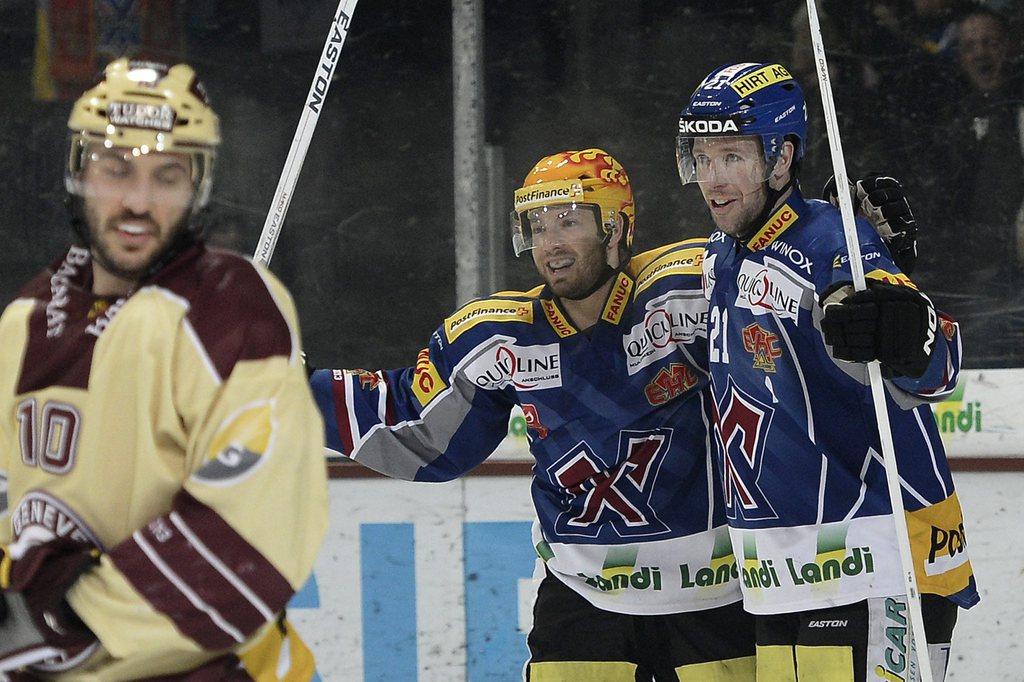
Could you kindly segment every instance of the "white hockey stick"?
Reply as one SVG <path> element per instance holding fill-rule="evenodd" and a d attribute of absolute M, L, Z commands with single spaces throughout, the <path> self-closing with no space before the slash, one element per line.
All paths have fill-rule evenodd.
<path fill-rule="evenodd" d="M 324 45 L 316 72 L 305 102 L 304 107 L 283 168 L 253 259 L 266 266 L 270 262 L 314 131 L 329 88 L 337 61 L 348 33 L 348 29 L 357 0 L 340 0 Z"/>
<path fill-rule="evenodd" d="M 886 472 L 889 496 L 895 525 L 910 614 L 912 640 L 919 643 L 917 648 L 920 682 L 932 682 L 933 678 L 925 634 L 920 595 L 915 574 L 908 529 L 903 504 L 891 429 L 885 401 L 885 391 L 878 361 L 871 361 L 868 366 L 871 389 Z M 815 0 L 807 0 L 810 27 L 824 114 L 831 151 L 835 181 L 838 188 L 848 188 L 847 173 L 829 75 Z M 850 194 L 846 191 L 837 190 L 855 291 L 866 290 L 866 285 Z"/>

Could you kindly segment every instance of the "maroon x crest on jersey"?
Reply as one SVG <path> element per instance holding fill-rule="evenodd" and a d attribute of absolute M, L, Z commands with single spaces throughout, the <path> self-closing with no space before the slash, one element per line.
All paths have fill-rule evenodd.
<path fill-rule="evenodd" d="M 714 403 L 715 435 L 719 449 L 723 488 L 727 517 L 753 520 L 777 518 L 777 514 L 758 485 L 764 457 L 764 447 L 775 410 L 738 388 L 729 376 L 724 399 L 720 402 Z"/>
<path fill-rule="evenodd" d="M 569 497 L 568 510 L 560 513 L 555 523 L 555 530 L 560 535 L 597 537 L 603 528 L 611 527 L 619 537 L 639 537 L 666 533 L 670 529 L 656 516 L 650 501 L 657 482 L 658 474 L 671 440 L 672 428 L 661 428 L 648 431 L 625 430 L 620 433 L 618 465 L 608 468 L 584 441 L 579 444 L 548 469 L 548 475 Z"/>

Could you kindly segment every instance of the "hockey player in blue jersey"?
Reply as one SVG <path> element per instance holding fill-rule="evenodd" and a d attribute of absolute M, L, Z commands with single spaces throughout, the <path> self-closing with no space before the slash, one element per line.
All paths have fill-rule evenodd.
<path fill-rule="evenodd" d="M 718 230 L 711 235 L 703 264 L 705 292 L 709 302 L 708 335 L 714 426 L 728 523 L 741 573 L 745 608 L 756 616 L 758 680 L 912 680 L 916 665 L 908 647 L 906 598 L 865 362 L 878 359 L 887 378 L 887 397 L 917 578 L 922 594 L 929 654 L 937 679 L 943 679 L 958 607 L 969 608 L 979 600 L 967 551 L 962 514 L 938 432 L 925 400 L 940 400 L 954 389 L 959 363 L 959 331 L 955 322 L 942 315 L 895 264 L 892 254 L 866 220 L 858 219 L 857 228 L 869 289 L 855 294 L 839 211 L 829 204 L 802 198 L 797 180 L 806 138 L 806 110 L 800 86 L 781 65 L 746 63 L 717 68 L 698 87 L 681 113 L 676 152 L 681 180 L 698 185 Z"/>
<path fill-rule="evenodd" d="M 629 180 L 620 163 L 600 149 L 556 153 L 539 161 L 514 196 L 513 239 L 517 254 L 529 253 L 546 285 L 527 292 L 504 292 L 468 303 L 442 322 L 412 368 L 378 371 L 318 370 L 310 378 L 326 422 L 328 446 L 387 476 L 418 481 L 444 481 L 463 475 L 485 459 L 506 435 L 511 408 L 519 404 L 526 416 L 535 465 L 532 493 L 537 515 L 532 538 L 543 568 L 529 643 L 528 679 L 535 681 L 753 680 L 754 619 L 742 610 L 738 571 L 729 543 L 720 488 L 715 482 L 707 424 L 711 418 L 706 369 L 706 304 L 700 283 L 705 239 L 685 241 L 631 257 L 635 210 Z"/>

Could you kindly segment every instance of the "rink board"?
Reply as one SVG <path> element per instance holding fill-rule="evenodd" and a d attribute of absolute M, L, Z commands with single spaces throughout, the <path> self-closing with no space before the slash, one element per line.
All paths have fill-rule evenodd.
<path fill-rule="evenodd" d="M 534 563 L 529 531 L 532 514 L 528 476 L 509 477 L 472 477 L 446 484 L 418 484 L 378 479 L 344 479 L 331 481 L 331 530 L 317 564 L 315 580 L 296 597 L 291 613 L 301 632 L 314 649 L 323 681 L 518 681 L 527 655 L 525 639 L 531 620 Z M 1020 679 L 1024 656 L 1013 627 L 1024 600 L 1014 589 L 1024 568 L 1024 548 L 1005 539 L 1016 536 L 1024 520 L 1018 500 L 1024 497 L 1024 476 L 1004 473 L 961 473 L 955 477 L 966 513 L 971 555 L 984 601 L 959 619 L 948 680 Z"/>

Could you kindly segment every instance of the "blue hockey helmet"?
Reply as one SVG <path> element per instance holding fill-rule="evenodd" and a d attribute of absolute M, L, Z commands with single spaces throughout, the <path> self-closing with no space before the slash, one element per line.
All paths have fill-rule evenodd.
<path fill-rule="evenodd" d="M 794 162 L 802 159 L 806 137 L 807 113 L 802 89 L 788 70 L 780 64 L 740 63 L 720 67 L 711 72 L 697 88 L 680 114 L 677 142 L 677 162 L 682 183 L 698 182 L 696 162 L 692 155 L 693 140 L 719 137 L 760 136 L 768 173 L 773 168 L 787 137 L 796 137 Z"/>

